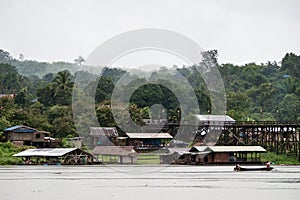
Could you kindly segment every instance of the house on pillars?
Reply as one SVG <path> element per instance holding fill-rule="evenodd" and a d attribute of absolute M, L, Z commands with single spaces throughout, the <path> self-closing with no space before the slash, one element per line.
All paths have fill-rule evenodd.
<path fill-rule="evenodd" d="M 5 141 L 9 141 L 17 145 L 24 145 L 40 147 L 54 147 L 60 145 L 61 141 L 60 139 L 50 137 L 50 132 L 42 131 L 37 130 L 37 129 L 22 125 L 18 125 L 8 128 L 7 127 L 4 131 L 4 139 Z"/>

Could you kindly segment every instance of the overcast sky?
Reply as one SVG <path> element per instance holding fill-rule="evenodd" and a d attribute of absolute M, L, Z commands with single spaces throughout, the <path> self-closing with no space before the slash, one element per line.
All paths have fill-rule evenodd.
<path fill-rule="evenodd" d="M 86 58 L 93 50 L 103 42 L 120 33 L 141 28 L 159 28 L 168 29 L 182 34 L 197 42 L 204 50 L 217 49 L 219 53 L 219 63 L 225 63 L 244 64 L 249 62 L 264 63 L 268 61 L 279 61 L 288 52 L 300 53 L 300 0 L 245 0 L 226 0 L 212 1 L 208 0 L 180 1 L 172 0 L 168 1 L 156 0 L 147 1 L 135 0 L 109 0 L 105 1 L 93 0 L 78 1 L 72 0 L 0 0 L 0 48 L 10 52 L 16 58 L 22 53 L 28 59 L 43 61 L 67 61 L 71 62 L 80 55 Z"/>

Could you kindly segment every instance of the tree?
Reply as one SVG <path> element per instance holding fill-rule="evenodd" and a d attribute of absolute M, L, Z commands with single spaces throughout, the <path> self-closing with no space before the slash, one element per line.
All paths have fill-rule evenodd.
<path fill-rule="evenodd" d="M 281 71 L 284 71 L 290 75 L 295 77 L 300 78 L 300 56 L 298 56 L 293 53 L 287 53 L 283 59 L 282 58 L 282 62 Z"/>
<path fill-rule="evenodd" d="M 54 92 L 55 102 L 56 103 L 60 105 L 70 105 L 71 103 L 71 99 L 73 87 L 74 83 L 72 81 L 72 77 L 69 71 L 67 70 L 62 70 L 64 71 L 60 71 L 52 81 L 52 87 Z"/>
<path fill-rule="evenodd" d="M 65 137 L 70 134 L 75 136 L 76 134 L 74 123 L 73 121 L 71 107 L 69 106 L 64 106 L 56 105 L 49 108 L 49 109 L 46 113 L 48 117 L 48 120 L 49 122 L 52 126 L 53 127 L 51 131 L 54 135 L 56 137 Z"/>
<path fill-rule="evenodd" d="M 36 94 L 37 92 L 38 100 L 38 101 L 42 103 L 44 105 L 48 107 L 53 106 L 55 103 L 54 92 L 53 88 L 51 84 L 47 84 L 45 85 L 44 85 L 38 88 Z"/>
<path fill-rule="evenodd" d="M 202 85 L 196 88 L 195 89 L 195 93 L 197 97 L 198 101 L 199 109 L 200 109 L 200 113 L 205 113 L 209 110 L 211 110 L 211 103 L 208 90 Z"/>
<path fill-rule="evenodd" d="M 86 61 L 85 60 L 82 56 L 78 56 L 78 58 L 74 59 L 74 62 L 79 66 L 81 66 L 82 63 Z"/>
<path fill-rule="evenodd" d="M 202 57 L 202 61 L 200 62 L 200 66 L 202 65 L 209 69 L 209 68 L 214 67 L 218 67 L 219 65 L 217 60 L 218 58 L 218 51 L 216 50 L 207 50 L 209 51 L 205 51 L 201 52 Z"/>
<path fill-rule="evenodd" d="M 16 95 L 14 100 L 16 104 L 22 107 L 27 106 L 29 103 L 28 99 L 27 88 L 24 88 Z"/>
<path fill-rule="evenodd" d="M 23 54 L 19 54 L 19 59 L 21 62 L 24 61 L 24 55 Z"/>
<path fill-rule="evenodd" d="M 20 83 L 21 76 L 18 73 L 15 67 L 9 64 L 6 64 L 0 63 L 0 93 L 5 93 L 7 94 L 11 93 L 15 93 L 21 88 Z"/>
<path fill-rule="evenodd" d="M 99 124 L 104 127 L 116 127 L 117 125 L 117 124 L 114 119 L 112 112 L 111 107 L 106 105 L 100 105 L 96 108 L 96 112 Z"/>
<path fill-rule="evenodd" d="M 27 108 L 28 120 L 27 125 L 31 127 L 33 127 L 39 130 L 50 131 L 50 132 L 55 129 L 53 127 L 48 120 L 48 117 L 46 113 L 45 112 L 45 106 L 41 103 L 38 101 L 34 103 Z"/>
<path fill-rule="evenodd" d="M 294 94 L 287 94 L 284 98 L 282 102 L 280 103 L 279 118 L 280 120 L 285 121 L 295 121 L 299 120 L 300 114 L 299 116 L 300 110 L 300 98 Z"/>
<path fill-rule="evenodd" d="M 115 68 L 109 68 L 105 67 L 102 72 L 102 77 L 111 78 L 114 84 L 126 73 L 126 71 L 121 69 Z"/>
<path fill-rule="evenodd" d="M 15 108 L 14 104 L 13 99 L 9 98 L 2 97 L 1 99 L 0 97 L 0 140 L 1 138 L 1 134 L 4 129 L 12 125 L 10 119 L 13 113 L 13 111 Z"/>
<path fill-rule="evenodd" d="M 136 89 L 138 90 L 135 90 L 131 97 L 130 102 L 131 102 L 137 105 L 141 108 L 154 105 L 155 104 L 161 104 L 163 99 L 164 99 L 164 95 L 161 89 L 160 85 L 154 84 L 146 84 Z"/>
<path fill-rule="evenodd" d="M 5 116 L 1 116 L 0 119 L 0 141 L 3 134 L 3 130 L 11 126 L 11 125 L 10 121 L 7 120 Z"/>
<path fill-rule="evenodd" d="M 13 59 L 9 52 L 5 51 L 1 49 L 0 50 L 0 63 L 10 63 Z"/>
<path fill-rule="evenodd" d="M 54 78 L 54 74 L 53 73 L 49 73 L 45 75 L 44 75 L 42 79 L 43 80 L 47 82 L 51 82 Z"/>
<path fill-rule="evenodd" d="M 248 116 L 246 115 L 251 112 L 251 108 L 253 108 L 253 104 L 251 99 L 243 93 L 239 92 L 231 92 L 227 94 L 227 110 L 229 115 L 230 113 L 230 116 L 237 120 L 247 120 Z"/>
<path fill-rule="evenodd" d="M 103 76 L 99 79 L 96 91 L 95 98 L 96 102 L 110 101 L 111 100 L 111 96 L 114 88 L 114 84 L 111 78 L 109 77 L 103 77 Z"/>

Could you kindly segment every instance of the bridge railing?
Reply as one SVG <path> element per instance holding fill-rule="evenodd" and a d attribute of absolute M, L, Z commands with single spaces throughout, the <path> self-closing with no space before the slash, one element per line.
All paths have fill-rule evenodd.
<path fill-rule="evenodd" d="M 236 125 L 282 125 L 280 126 L 285 125 L 299 125 L 300 127 L 300 122 L 298 121 L 237 121 L 233 124 Z M 227 125 L 231 125 L 232 123 L 229 124 L 225 123 Z"/>
<path fill-rule="evenodd" d="M 242 125 L 289 125 L 300 126 L 300 121 L 237 121 L 233 122 L 225 121 L 201 121 L 197 123 L 191 123 L 193 124 L 183 121 L 185 122 L 179 123 L 166 123 L 165 126 L 181 126 L 179 125 L 190 126 L 212 126 L 228 126 L 233 125 L 237 126 Z"/>

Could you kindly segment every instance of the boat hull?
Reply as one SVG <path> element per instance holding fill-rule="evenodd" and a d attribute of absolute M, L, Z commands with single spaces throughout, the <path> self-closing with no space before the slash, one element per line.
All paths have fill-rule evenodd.
<path fill-rule="evenodd" d="M 236 167 L 235 166 L 234 171 L 270 171 L 274 168 L 272 167 L 267 167 L 253 168 L 238 167 Z"/>

